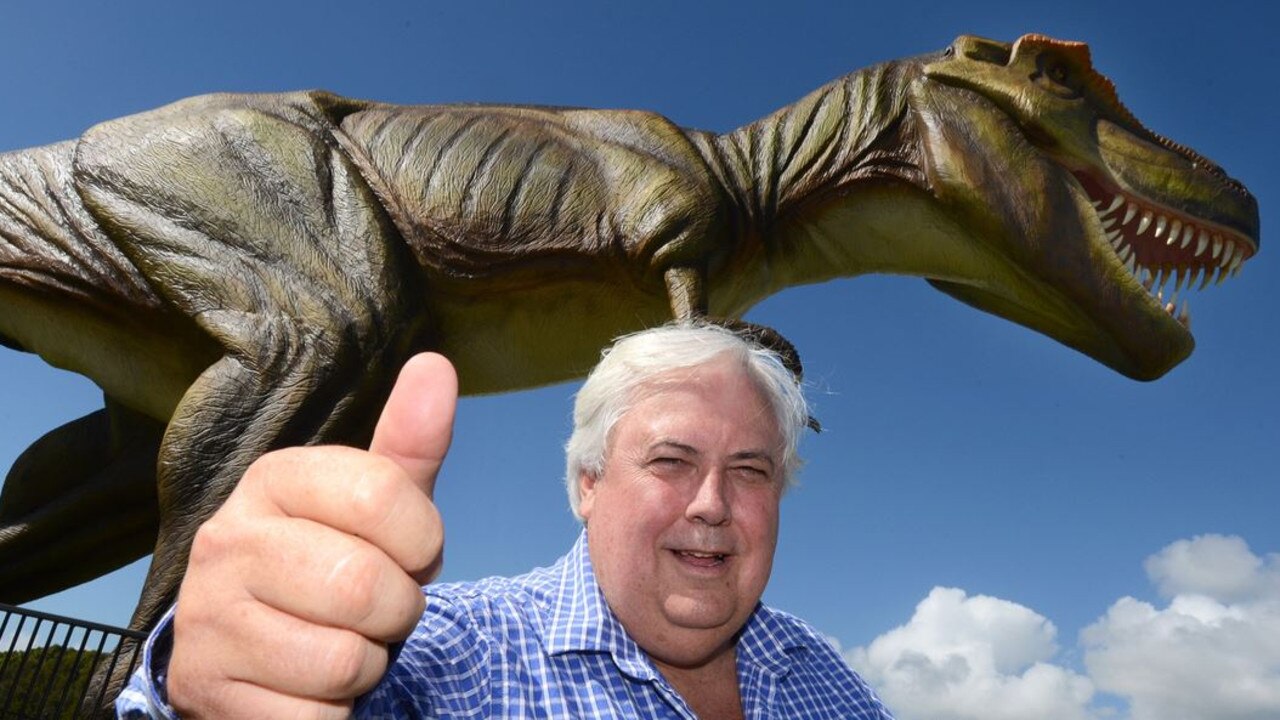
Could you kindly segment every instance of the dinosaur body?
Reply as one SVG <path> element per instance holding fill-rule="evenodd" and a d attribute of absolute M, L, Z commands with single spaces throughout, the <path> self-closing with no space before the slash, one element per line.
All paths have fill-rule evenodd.
<path fill-rule="evenodd" d="M 1226 276 L 1257 251 L 1257 207 L 1251 195 L 1210 162 L 1145 130 L 1123 109 L 1080 45 L 1029 35 L 1012 46 L 963 36 L 944 53 L 876 66 L 839 79 L 769 117 L 725 135 L 683 129 L 650 112 L 492 106 L 399 107 L 316 94 L 204 96 L 95 127 L 77 141 L 0 156 L 0 340 L 94 379 L 104 390 L 107 408 L 46 434 L 13 466 L 0 499 L 0 601 L 24 601 L 88 579 L 156 549 L 134 625 L 147 628 L 173 599 L 195 528 L 222 502 L 250 461 L 287 444 L 365 441 L 400 363 L 419 349 L 440 350 L 457 364 L 464 393 L 497 392 L 573 378 L 586 371 L 612 336 L 677 317 L 737 317 L 762 298 L 791 285 L 875 272 L 920 275 L 965 302 L 1039 330 L 1135 378 L 1158 378 L 1192 351 L 1191 334 L 1158 289 Z"/>

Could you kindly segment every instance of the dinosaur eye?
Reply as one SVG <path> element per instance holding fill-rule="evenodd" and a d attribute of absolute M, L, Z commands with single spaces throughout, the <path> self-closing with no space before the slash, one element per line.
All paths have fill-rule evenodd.
<path fill-rule="evenodd" d="M 1069 99 L 1080 97 L 1081 93 L 1075 74 L 1069 64 L 1062 58 L 1053 54 L 1046 54 L 1037 59 L 1037 69 L 1032 78 L 1037 84 L 1057 96 Z"/>

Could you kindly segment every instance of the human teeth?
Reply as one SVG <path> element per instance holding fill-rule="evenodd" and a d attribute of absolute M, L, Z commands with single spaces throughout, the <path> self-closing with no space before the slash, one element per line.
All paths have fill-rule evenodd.
<path fill-rule="evenodd" d="M 1163 234 L 1168 222 L 1166 216 L 1160 215 L 1156 221 L 1156 228 L 1154 234 L 1154 238 L 1160 238 Z"/>
<path fill-rule="evenodd" d="M 701 559 L 710 559 L 723 558 L 723 554 L 713 553 L 707 553 L 695 551 L 686 550 L 682 551 L 679 551 L 680 554 Z"/>
<path fill-rule="evenodd" d="M 1129 223 L 1135 215 L 1137 213 L 1138 207 L 1134 202 L 1130 201 L 1125 210 L 1125 214 L 1121 224 L 1124 225 Z"/>
<path fill-rule="evenodd" d="M 1137 230 L 1137 234 L 1140 235 L 1150 226 L 1153 218 L 1153 213 L 1150 211 L 1145 211 L 1142 216 Z"/>

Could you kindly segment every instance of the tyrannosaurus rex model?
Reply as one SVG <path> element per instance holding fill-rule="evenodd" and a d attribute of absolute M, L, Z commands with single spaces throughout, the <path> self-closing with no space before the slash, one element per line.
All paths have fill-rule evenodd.
<path fill-rule="evenodd" d="M 25 601 L 95 576 L 156 550 L 134 626 L 150 626 L 175 595 L 194 530 L 223 501 L 251 460 L 276 447 L 323 442 L 364 443 L 401 362 L 418 349 L 441 350 L 457 365 L 464 393 L 496 392 L 572 378 L 587 370 L 611 336 L 676 317 L 735 316 L 785 286 L 875 272 L 918 275 L 966 303 L 1038 330 L 1134 378 L 1156 379 L 1188 355 L 1193 344 L 1180 291 L 1234 274 L 1258 249 L 1258 208 L 1248 192 L 1204 157 L 1149 132 L 1124 108 L 1081 44 L 1028 35 L 1012 45 L 963 36 L 942 53 L 872 67 L 837 80 L 764 119 L 723 135 L 687 130 L 646 112 L 491 106 L 398 107 L 316 93 L 205 96 L 97 126 L 77 140 L 0 155 L 0 341 L 92 378 L 105 391 L 106 408 L 48 433 L 17 461 L 0 496 L 0 601 Z"/>

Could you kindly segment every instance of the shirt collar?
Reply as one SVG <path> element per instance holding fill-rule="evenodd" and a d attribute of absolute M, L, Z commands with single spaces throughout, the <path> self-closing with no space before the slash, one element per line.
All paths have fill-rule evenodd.
<path fill-rule="evenodd" d="M 551 606 L 550 624 L 545 637 L 545 648 L 549 656 L 578 652 L 609 652 L 621 671 L 638 680 L 657 680 L 657 673 L 647 656 L 627 634 L 608 606 L 595 578 L 588 550 L 587 536 L 585 528 L 569 553 L 558 562 L 556 568 L 559 572 L 557 589 Z"/>
<path fill-rule="evenodd" d="M 584 528 L 570 552 L 557 563 L 558 581 L 551 608 L 548 631 L 544 636 L 548 656 L 577 652 L 606 652 L 611 654 L 620 670 L 636 679 L 645 680 L 657 679 L 657 672 L 647 656 L 627 633 L 609 608 L 597 583 L 588 551 L 587 534 Z M 790 651 L 808 647 L 807 638 L 797 630 L 796 623 L 785 622 L 785 616 L 760 604 L 748 619 L 737 641 L 738 663 L 759 666 L 774 675 L 784 675 L 790 670 Z"/>

